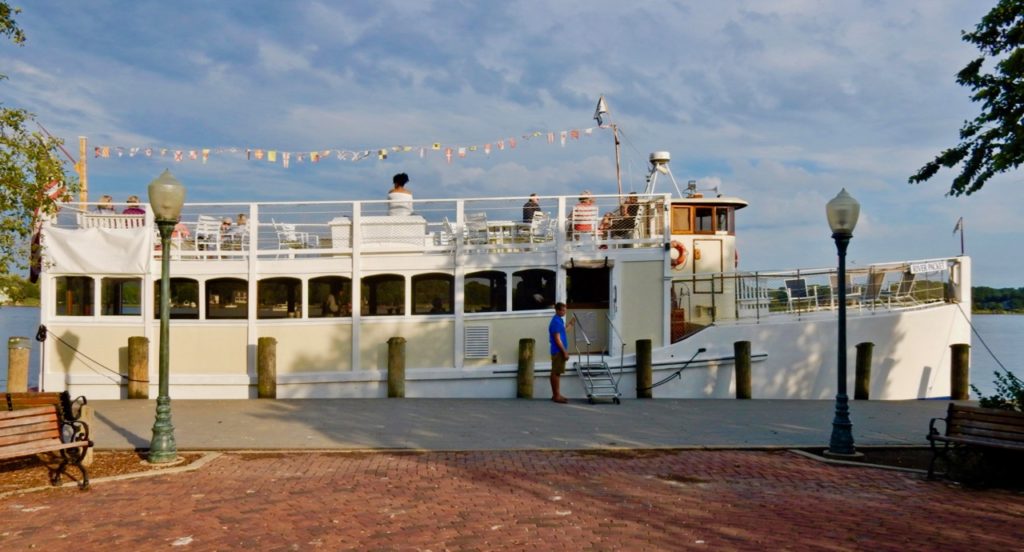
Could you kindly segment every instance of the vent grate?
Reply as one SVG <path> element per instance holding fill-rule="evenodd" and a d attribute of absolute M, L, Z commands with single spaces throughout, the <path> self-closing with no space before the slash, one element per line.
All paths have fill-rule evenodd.
<path fill-rule="evenodd" d="M 469 359 L 476 358 L 489 358 L 491 349 L 490 330 L 490 326 L 465 326 L 465 358 Z"/>

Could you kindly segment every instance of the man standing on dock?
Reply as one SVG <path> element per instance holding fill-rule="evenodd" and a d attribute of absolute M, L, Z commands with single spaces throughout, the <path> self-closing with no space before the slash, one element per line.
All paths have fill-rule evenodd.
<path fill-rule="evenodd" d="M 550 344 L 551 364 L 550 382 L 552 391 L 552 401 L 559 403 L 568 403 L 567 399 L 560 394 L 560 376 L 564 373 L 569 354 L 567 347 L 567 327 L 572 327 L 574 321 L 564 322 L 567 311 L 565 303 L 559 302 L 555 304 L 555 314 L 549 323 L 548 332 Z"/>

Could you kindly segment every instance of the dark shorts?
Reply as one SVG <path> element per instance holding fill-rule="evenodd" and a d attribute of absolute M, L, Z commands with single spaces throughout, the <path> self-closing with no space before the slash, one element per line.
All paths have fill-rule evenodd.
<path fill-rule="evenodd" d="M 556 375 L 560 375 L 564 374 L 566 365 L 566 360 L 562 354 L 558 354 L 556 355 L 552 355 L 551 369 L 551 373 Z"/>

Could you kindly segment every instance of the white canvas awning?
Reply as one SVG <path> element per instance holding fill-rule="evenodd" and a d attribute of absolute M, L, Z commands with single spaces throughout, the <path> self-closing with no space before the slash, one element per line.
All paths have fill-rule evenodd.
<path fill-rule="evenodd" d="M 117 229 L 96 228 L 70 229 L 47 227 L 43 228 L 44 268 L 47 272 L 67 274 L 144 274 L 147 269 L 147 254 L 150 248 L 149 236 L 145 228 Z"/>

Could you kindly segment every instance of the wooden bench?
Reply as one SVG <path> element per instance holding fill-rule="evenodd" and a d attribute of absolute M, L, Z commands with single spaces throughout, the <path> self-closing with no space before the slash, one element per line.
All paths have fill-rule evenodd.
<path fill-rule="evenodd" d="M 48 405 L 52 405 L 58 408 L 62 420 L 72 422 L 79 420 L 82 408 L 87 402 L 85 397 L 81 396 L 72 401 L 68 392 L 27 392 L 3 393 L 0 397 L 0 410 L 10 411 L 27 408 L 31 408 Z"/>
<path fill-rule="evenodd" d="M 82 462 L 88 449 L 94 444 L 88 439 L 88 427 L 81 421 L 68 422 L 61 419 L 59 409 L 53 405 L 42 406 L 6 411 L 0 410 L 0 460 L 33 456 L 38 454 L 54 452 L 60 452 L 60 463 L 56 468 L 46 465 L 50 472 L 50 483 L 55 486 L 59 484 L 61 476 L 69 464 L 74 464 L 80 471 L 82 477 L 79 483 L 80 489 L 87 489 L 89 485 L 88 474 Z"/>
<path fill-rule="evenodd" d="M 1024 451 L 1024 413 L 1014 411 L 966 406 L 949 403 L 946 418 L 933 418 L 929 424 L 929 432 L 927 436 L 932 450 L 932 457 L 929 465 L 928 478 L 933 479 L 935 462 L 938 456 L 942 455 L 948 466 L 948 451 L 951 446 L 972 446 L 1020 451 Z M 940 433 L 935 424 L 939 421 L 945 422 L 945 433 Z M 941 442 L 943 447 L 937 446 Z"/>

